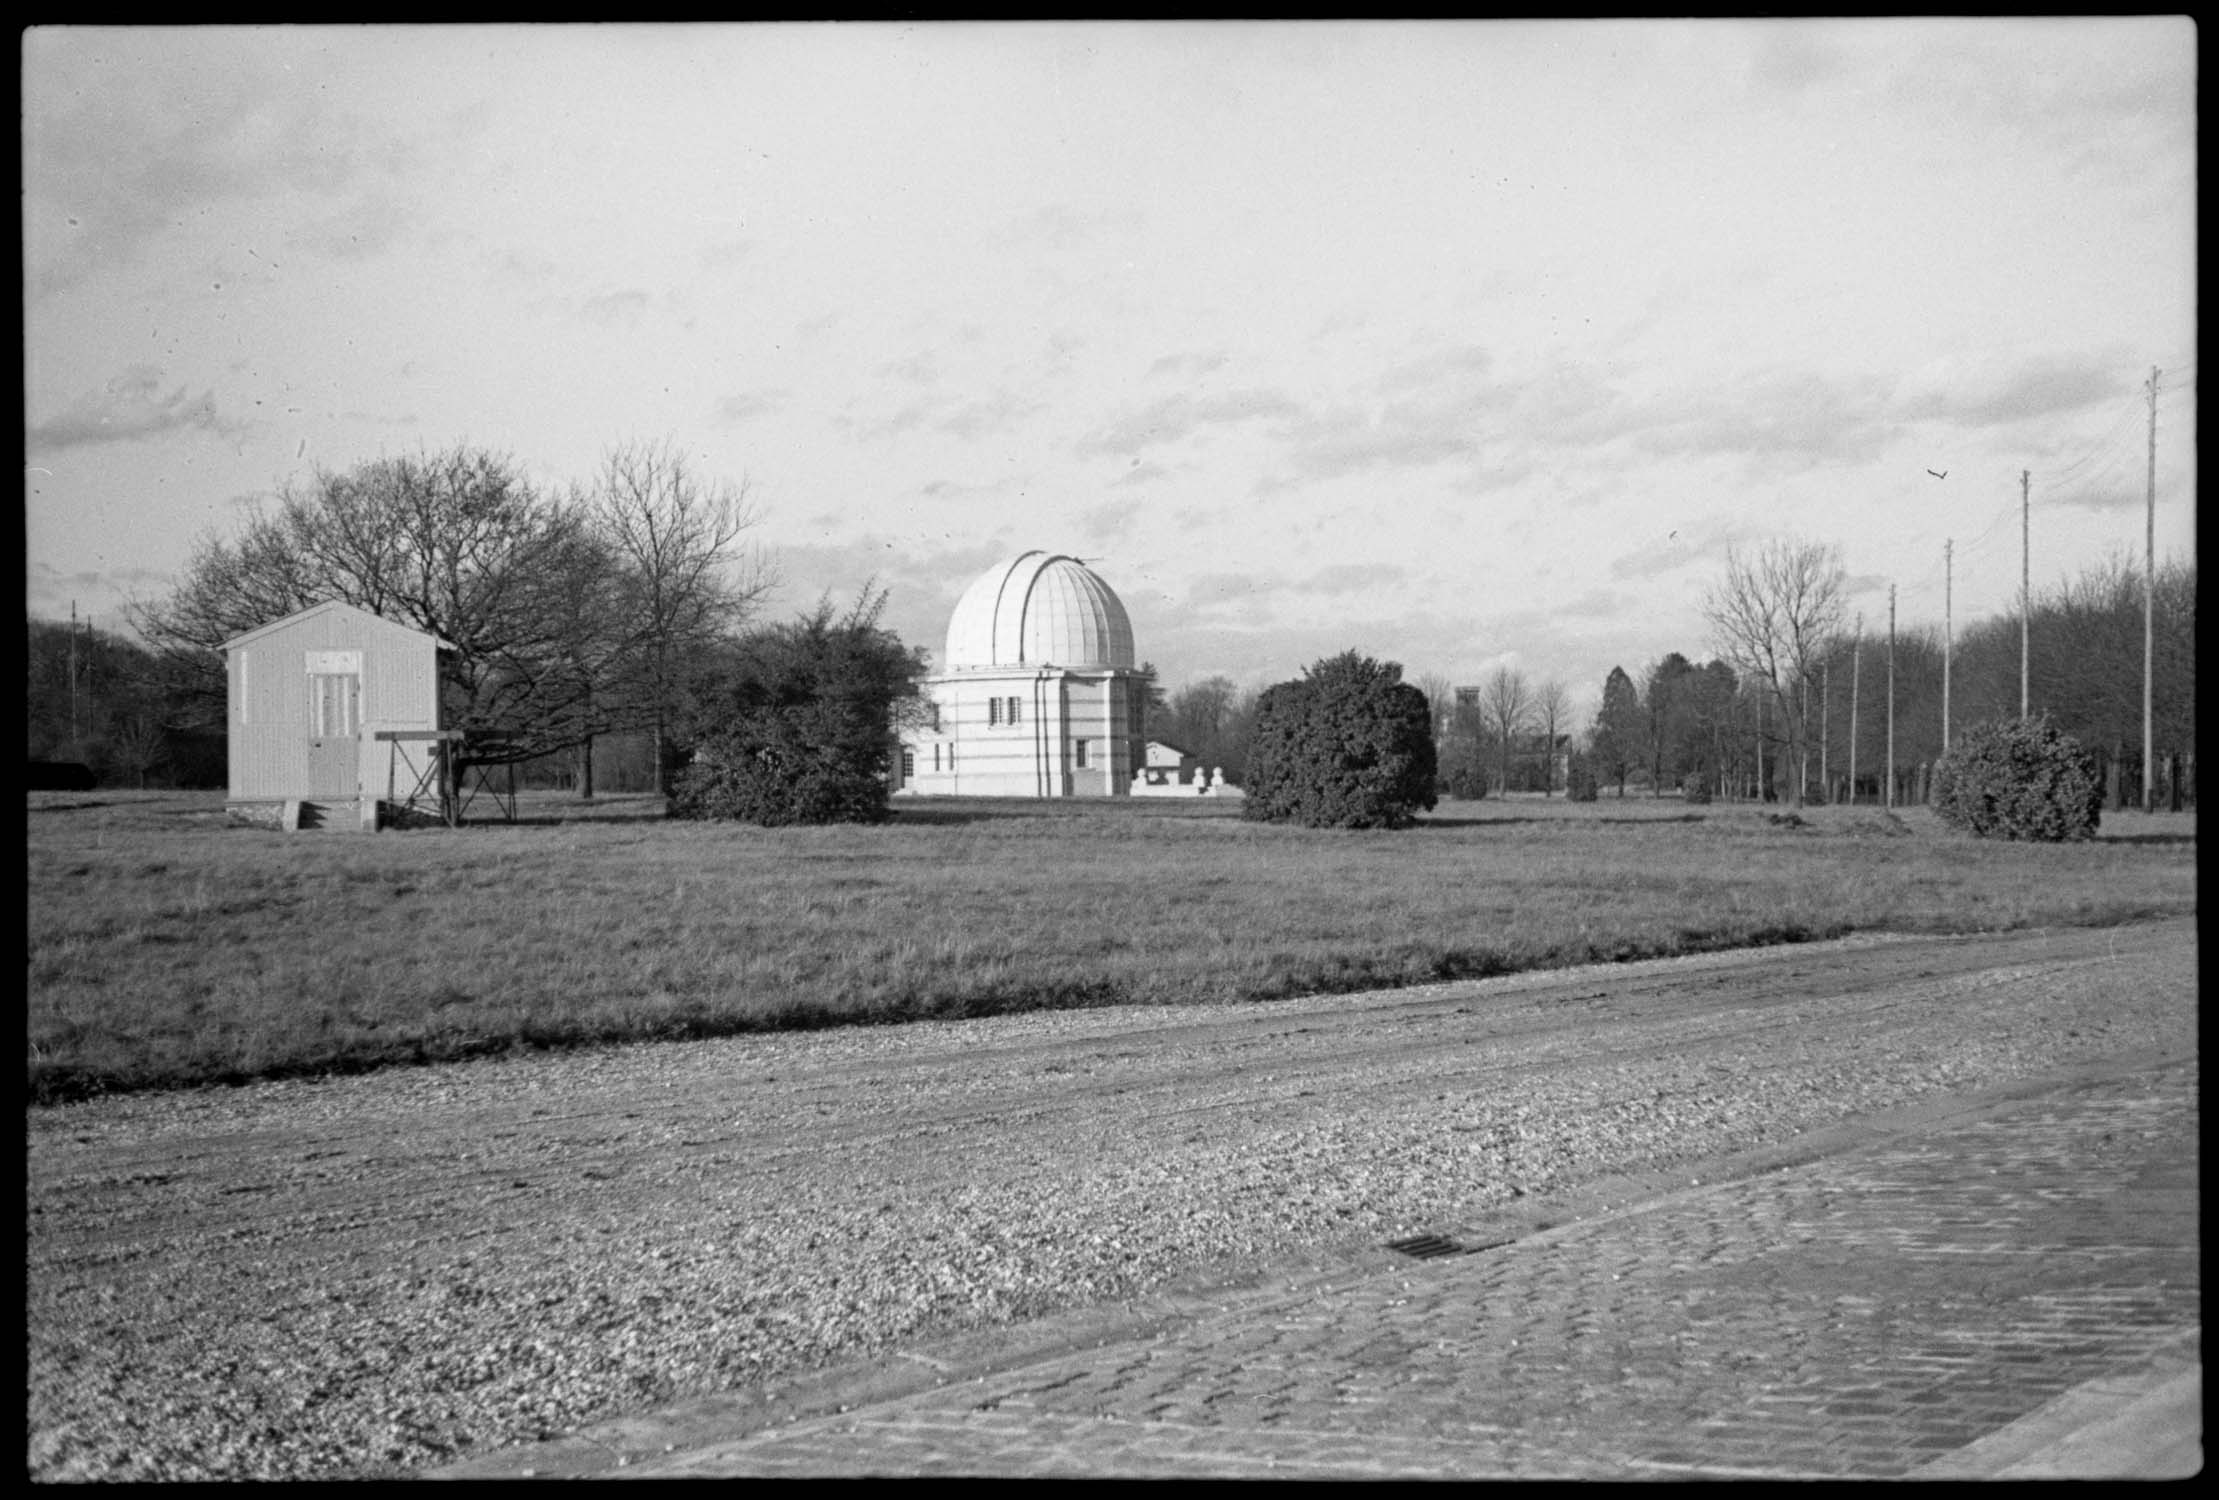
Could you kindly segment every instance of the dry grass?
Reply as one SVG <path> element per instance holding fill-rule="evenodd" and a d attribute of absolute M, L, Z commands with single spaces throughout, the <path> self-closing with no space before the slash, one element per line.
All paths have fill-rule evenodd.
<path fill-rule="evenodd" d="M 1232 802 L 905 803 L 886 827 L 776 830 L 663 822 L 648 799 L 607 798 L 586 815 L 564 798 L 527 799 L 521 824 L 361 836 L 225 828 L 216 794 L 33 794 L 28 817 L 28 1075 L 34 1099 L 438 1060 L 499 1050 L 1077 1006 L 1255 1000 L 1884 929 L 1955 931 L 2119 922 L 2196 910 L 2194 815 L 2112 815 L 2097 843 L 2044 847 L 1977 843 L 1951 835 L 1925 813 L 1825 807 L 1801 813 L 1614 799 L 1578 806 L 1532 798 L 1450 805 L 1402 835 L 1317 832 L 1246 824 Z"/>

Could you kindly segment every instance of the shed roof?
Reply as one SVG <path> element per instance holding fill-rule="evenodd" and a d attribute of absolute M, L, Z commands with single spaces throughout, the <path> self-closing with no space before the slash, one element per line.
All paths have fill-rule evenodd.
<path fill-rule="evenodd" d="M 241 634 L 225 642 L 222 649 L 226 651 L 249 644 L 257 639 L 303 620 L 322 614 L 336 613 L 354 617 L 361 625 L 387 631 L 398 631 L 430 641 L 436 649 L 453 651 L 459 649 L 442 638 L 390 620 L 356 606 L 340 601 L 327 601 L 309 607 Z"/>

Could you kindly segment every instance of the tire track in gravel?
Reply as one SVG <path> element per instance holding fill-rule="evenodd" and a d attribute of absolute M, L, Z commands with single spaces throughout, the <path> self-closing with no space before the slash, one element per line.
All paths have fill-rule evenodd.
<path fill-rule="evenodd" d="M 1542 1188 L 1771 1141 L 1910 1099 L 2149 1049 L 2194 1049 L 2193 924 L 1966 938 L 1875 938 L 1221 1009 L 1128 1009 L 640 1047 L 61 1106 L 27 1116 L 33 1477 L 285 1476 L 404 1468 L 609 1415 L 629 1404 L 800 1369 L 941 1325 L 970 1326 L 1141 1291 L 1215 1262 L 1362 1245 Z"/>

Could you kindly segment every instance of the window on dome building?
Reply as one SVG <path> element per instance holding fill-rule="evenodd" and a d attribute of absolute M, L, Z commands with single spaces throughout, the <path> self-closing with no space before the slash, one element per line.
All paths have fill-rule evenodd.
<path fill-rule="evenodd" d="M 1000 710 L 1002 701 L 999 697 L 989 698 L 989 726 L 997 726 L 1000 722 Z"/>
<path fill-rule="evenodd" d="M 1081 768 L 1087 767 L 1089 763 L 1089 741 L 1085 739 L 1079 739 L 1074 742 L 1075 765 Z"/>
<path fill-rule="evenodd" d="M 1020 708 L 1021 698 L 1012 695 L 1008 700 L 1007 707 L 1007 722 L 1014 726 L 1020 722 Z"/>

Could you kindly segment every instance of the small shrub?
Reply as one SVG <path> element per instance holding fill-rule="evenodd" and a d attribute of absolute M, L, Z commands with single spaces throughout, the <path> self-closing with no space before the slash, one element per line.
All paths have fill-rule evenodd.
<path fill-rule="evenodd" d="M 1569 802 L 1595 802 L 1599 797 L 1599 784 L 1592 765 L 1583 759 L 1574 759 L 1568 768 L 1566 795 Z"/>
<path fill-rule="evenodd" d="M 1933 786 L 1933 809 L 1943 820 L 1976 836 L 2025 841 L 2060 842 L 2091 838 L 2099 828 L 2104 784 L 2095 758 L 2043 716 L 1998 720 L 1970 728 L 1936 769 Z"/>
<path fill-rule="evenodd" d="M 1683 801 L 1690 804 L 1707 805 L 1712 802 L 1712 793 L 1707 778 L 1695 776 L 1683 779 L 1681 786 L 1681 793 Z"/>
<path fill-rule="evenodd" d="M 883 821 L 888 811 L 885 738 L 879 725 L 834 703 L 760 709 L 741 716 L 729 728 L 703 742 L 672 788 L 671 815 L 678 818 L 740 821 L 764 826 Z"/>
<path fill-rule="evenodd" d="M 1473 801 L 1485 799 L 1490 790 L 1484 746 L 1472 735 L 1456 735 L 1449 739 L 1440 753 L 1437 784 L 1441 793 L 1453 799 Z"/>

